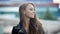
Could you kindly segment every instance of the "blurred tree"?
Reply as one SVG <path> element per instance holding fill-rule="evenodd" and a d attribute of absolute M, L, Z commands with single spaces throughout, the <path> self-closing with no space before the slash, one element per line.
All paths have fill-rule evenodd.
<path fill-rule="evenodd" d="M 58 13 L 60 14 L 60 9 L 58 9 Z"/>
<path fill-rule="evenodd" d="M 52 13 L 50 12 L 49 7 L 50 6 L 47 6 L 47 10 L 43 15 L 43 19 L 54 20 L 55 20 Z"/>

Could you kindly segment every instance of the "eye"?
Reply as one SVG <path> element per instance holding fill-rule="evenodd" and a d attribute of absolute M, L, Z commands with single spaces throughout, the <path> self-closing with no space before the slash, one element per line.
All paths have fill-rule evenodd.
<path fill-rule="evenodd" d="M 32 8 L 28 10 L 33 11 L 35 10 Z"/>
<path fill-rule="evenodd" d="M 30 11 L 33 11 L 33 9 L 30 9 Z"/>

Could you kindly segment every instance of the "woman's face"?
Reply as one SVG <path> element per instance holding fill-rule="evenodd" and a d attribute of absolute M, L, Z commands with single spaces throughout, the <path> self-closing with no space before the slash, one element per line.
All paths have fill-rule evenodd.
<path fill-rule="evenodd" d="M 27 6 L 25 10 L 25 16 L 29 17 L 30 18 L 34 18 L 35 13 L 34 6 L 30 4 L 28 5 Z"/>

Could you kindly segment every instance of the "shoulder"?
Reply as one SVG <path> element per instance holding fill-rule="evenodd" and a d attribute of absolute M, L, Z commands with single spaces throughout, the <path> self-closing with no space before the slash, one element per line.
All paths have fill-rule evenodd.
<path fill-rule="evenodd" d="M 18 33 L 22 34 L 26 33 L 25 30 L 21 25 L 22 24 L 18 24 L 18 25 L 13 27 L 12 32 L 12 34 L 18 34 Z"/>
<path fill-rule="evenodd" d="M 13 26 L 12 33 L 13 34 L 17 34 L 20 29 L 21 29 L 20 26 L 21 25 L 16 25 L 18 26 Z"/>
<path fill-rule="evenodd" d="M 26 32 L 24 28 L 19 28 L 18 26 L 14 26 L 16 27 L 13 27 L 12 34 L 26 34 Z"/>
<path fill-rule="evenodd" d="M 13 26 L 13 30 L 20 30 L 22 28 L 22 24 L 20 23 L 15 26 Z"/>

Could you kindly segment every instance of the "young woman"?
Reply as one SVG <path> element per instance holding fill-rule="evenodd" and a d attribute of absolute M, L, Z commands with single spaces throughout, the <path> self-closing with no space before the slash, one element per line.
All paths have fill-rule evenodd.
<path fill-rule="evenodd" d="M 13 27 L 12 34 L 44 34 L 44 29 L 43 31 L 42 25 L 37 19 L 35 11 L 35 8 L 33 4 L 31 3 L 26 3 L 22 5 L 19 7 L 19 9 L 20 21 L 18 25 Z"/>

